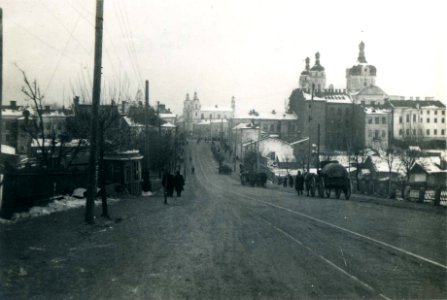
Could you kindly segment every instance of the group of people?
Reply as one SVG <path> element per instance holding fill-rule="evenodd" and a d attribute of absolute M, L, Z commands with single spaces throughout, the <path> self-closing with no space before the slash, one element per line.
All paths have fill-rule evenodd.
<path fill-rule="evenodd" d="M 305 178 L 301 171 L 298 171 L 298 172 L 294 179 L 294 177 L 288 173 L 286 177 L 278 178 L 278 184 L 283 186 L 292 188 L 294 187 L 298 194 L 299 195 L 303 195 Z"/>
<path fill-rule="evenodd" d="M 181 194 L 184 188 L 185 182 L 183 175 L 182 176 L 178 170 L 175 175 L 172 175 L 169 171 L 165 171 L 163 174 L 162 181 L 162 186 L 164 187 L 165 191 L 167 197 L 173 197 L 174 191 L 175 189 L 177 196 L 177 197 L 181 197 Z"/>

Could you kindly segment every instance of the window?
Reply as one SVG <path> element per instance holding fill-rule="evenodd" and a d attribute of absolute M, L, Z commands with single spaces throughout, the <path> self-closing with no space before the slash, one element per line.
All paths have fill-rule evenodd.
<path fill-rule="evenodd" d="M 445 115 L 445 110 L 443 110 L 442 113 L 442 115 Z"/>
<path fill-rule="evenodd" d="M 399 135 L 402 136 L 403 134 L 403 130 L 401 129 L 399 129 Z"/>
<path fill-rule="evenodd" d="M 268 132 L 268 126 L 269 125 L 265 124 L 263 126 L 263 131 Z"/>
<path fill-rule="evenodd" d="M 434 123 L 437 123 L 437 118 L 434 118 Z"/>
<path fill-rule="evenodd" d="M 399 123 L 402 123 L 402 116 L 400 116 L 399 119 Z"/>
<path fill-rule="evenodd" d="M 220 119 L 220 114 L 218 114 L 218 119 Z"/>
<path fill-rule="evenodd" d="M 416 129 L 413 129 L 412 132 L 413 136 L 417 135 L 416 134 Z"/>
<path fill-rule="evenodd" d="M 375 130 L 374 134 L 374 138 L 378 138 L 379 136 L 379 130 Z"/>
<path fill-rule="evenodd" d="M 410 115 L 407 114 L 406 117 L 406 121 L 407 123 L 410 122 Z"/>
<path fill-rule="evenodd" d="M 372 137 L 372 130 L 369 130 L 368 133 L 368 137 Z"/>
<path fill-rule="evenodd" d="M 435 109 L 434 114 L 437 115 L 438 111 L 437 112 Z"/>
<path fill-rule="evenodd" d="M 430 111 L 428 110 L 426 111 L 427 115 L 430 115 Z"/>
<path fill-rule="evenodd" d="M 382 130 L 382 138 L 385 138 L 386 136 L 386 131 L 384 130 Z"/>
<path fill-rule="evenodd" d="M 202 112 L 201 117 L 201 119 L 204 119 L 204 114 Z"/>
<path fill-rule="evenodd" d="M 372 124 L 372 118 L 370 117 L 368 117 L 368 124 Z"/>
<path fill-rule="evenodd" d="M 441 121 L 441 123 L 445 123 L 445 118 L 442 118 Z"/>
<path fill-rule="evenodd" d="M 380 118 L 379 117 L 375 117 L 375 124 L 379 124 Z"/>
<path fill-rule="evenodd" d="M 434 135 L 437 135 L 437 129 L 434 129 Z"/>
<path fill-rule="evenodd" d="M 270 132 L 273 132 L 274 130 L 274 124 L 271 124 L 270 127 Z"/>
<path fill-rule="evenodd" d="M 406 135 L 409 136 L 410 134 L 410 130 L 408 129 L 406 129 Z"/>
<path fill-rule="evenodd" d="M 426 133 L 427 136 L 430 135 L 430 129 L 428 129 L 427 128 Z"/>
<path fill-rule="evenodd" d="M 209 119 L 212 119 L 212 114 L 210 114 L 209 117 Z"/>
<path fill-rule="evenodd" d="M 445 135 L 445 130 L 443 128 L 441 131 L 441 135 Z"/>
<path fill-rule="evenodd" d="M 426 121 L 428 123 L 430 123 L 430 118 L 427 118 Z"/>
<path fill-rule="evenodd" d="M 382 117 L 382 124 L 386 124 L 386 117 Z"/>
<path fill-rule="evenodd" d="M 422 131 L 423 133 L 422 129 L 419 129 L 418 131 L 420 136 L 421 134 L 422 136 Z"/>
<path fill-rule="evenodd" d="M 413 118 L 413 122 L 416 122 L 416 115 L 414 113 Z"/>

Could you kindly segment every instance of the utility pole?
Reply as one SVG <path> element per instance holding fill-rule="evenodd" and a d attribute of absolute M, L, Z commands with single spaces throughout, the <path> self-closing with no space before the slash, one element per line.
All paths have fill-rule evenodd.
<path fill-rule="evenodd" d="M 311 97 L 311 102 L 309 105 L 309 116 L 308 129 L 309 139 L 308 150 L 307 167 L 307 171 L 310 172 L 310 166 L 311 148 L 312 140 L 311 140 L 312 114 L 312 108 L 314 96 L 314 84 L 312 84 Z"/>
<path fill-rule="evenodd" d="M 0 8 L 0 152 L 1 154 L 2 136 L 2 125 L 3 121 L 2 116 L 2 106 L 3 96 L 2 92 L 3 84 L 3 15 L 2 8 Z"/>
<path fill-rule="evenodd" d="M 94 224 L 94 200 L 96 196 L 97 188 L 97 146 L 98 122 L 100 101 L 101 87 L 102 50 L 103 24 L 103 10 L 104 4 L 103 0 L 96 0 L 95 41 L 94 70 L 92 101 L 91 131 L 90 134 L 90 143 L 88 185 L 88 193 L 86 201 L 85 221 L 90 224 Z"/>
<path fill-rule="evenodd" d="M 261 127 L 259 123 L 258 128 L 258 138 L 257 143 L 256 160 L 256 172 L 259 172 L 260 166 L 259 155 L 260 157 L 260 145 L 261 131 Z"/>
<path fill-rule="evenodd" d="M 144 176 L 143 180 L 145 192 L 153 190 L 151 189 L 150 176 L 150 171 L 149 150 L 149 115 L 148 117 L 149 109 L 149 82 L 147 79 L 145 82 L 145 111 L 144 115 L 145 121 L 145 144 L 144 142 L 145 150 L 145 165 Z"/>

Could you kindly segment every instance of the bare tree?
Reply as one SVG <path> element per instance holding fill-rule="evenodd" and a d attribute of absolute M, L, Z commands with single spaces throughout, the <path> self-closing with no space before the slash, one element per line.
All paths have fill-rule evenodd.
<path fill-rule="evenodd" d="M 405 173 L 407 182 L 409 181 L 410 173 L 411 168 L 412 168 L 416 161 L 420 156 L 421 155 L 420 151 L 414 149 L 408 148 L 409 149 L 398 151 L 398 156 L 402 165 L 404 168 Z"/>

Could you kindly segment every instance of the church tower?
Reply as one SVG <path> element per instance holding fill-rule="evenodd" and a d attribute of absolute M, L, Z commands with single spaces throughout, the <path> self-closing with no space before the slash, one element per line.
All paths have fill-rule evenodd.
<path fill-rule="evenodd" d="M 324 67 L 320 64 L 320 54 L 318 51 L 315 55 L 315 65 L 310 69 L 310 73 L 311 83 L 313 83 L 316 90 L 324 90 L 326 87 L 326 78 L 325 71 Z"/>
<path fill-rule="evenodd" d="M 193 104 L 189 96 L 189 93 L 187 93 L 183 105 L 183 115 L 185 127 L 186 132 L 187 131 L 192 132 L 192 128 L 193 120 L 192 118 L 193 114 Z"/>
<path fill-rule="evenodd" d="M 199 122 L 201 118 L 201 113 L 200 115 L 201 110 L 201 106 L 200 101 L 197 95 L 197 92 L 194 92 L 194 96 L 192 102 L 192 117 L 195 123 Z"/>
<path fill-rule="evenodd" d="M 299 88 L 306 90 L 311 89 L 312 85 L 314 85 L 315 90 L 322 90 L 326 88 L 326 78 L 325 71 L 324 67 L 320 64 L 320 54 L 318 51 L 315 55 L 315 65 L 310 69 L 310 60 L 308 56 L 305 60 L 306 63 L 305 70 L 301 73 L 299 81 Z"/>
<path fill-rule="evenodd" d="M 299 87 L 302 89 L 309 89 L 311 88 L 310 75 L 310 67 L 309 62 L 310 64 L 310 59 L 308 56 L 305 60 L 306 65 L 305 66 L 305 70 L 301 72 L 301 74 L 299 80 Z"/>
<path fill-rule="evenodd" d="M 365 55 L 365 45 L 363 41 L 359 45 L 359 54 L 357 60 L 358 64 L 346 70 L 347 88 L 350 93 L 355 93 L 366 87 L 371 86 L 375 86 L 376 82 L 376 67 L 368 64 Z"/>

